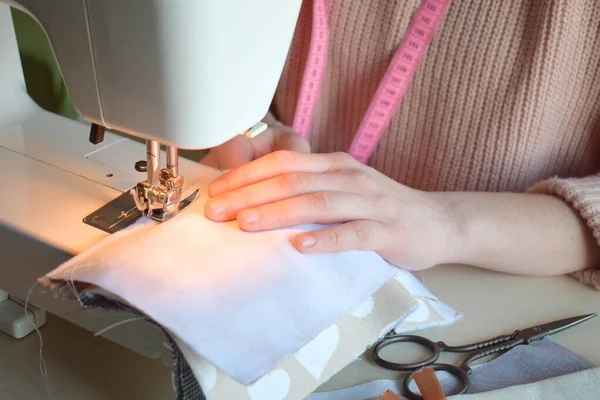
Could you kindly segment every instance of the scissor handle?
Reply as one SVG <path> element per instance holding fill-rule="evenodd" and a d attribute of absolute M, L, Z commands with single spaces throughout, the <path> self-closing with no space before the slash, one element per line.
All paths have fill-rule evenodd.
<path fill-rule="evenodd" d="M 440 348 L 438 344 L 424 337 L 412 335 L 397 335 L 395 336 L 387 337 L 375 345 L 372 350 L 372 360 L 378 365 L 387 369 L 398 371 L 412 371 L 417 370 L 425 366 L 430 365 L 436 362 L 440 354 Z M 432 356 L 425 360 L 413 363 L 396 363 L 382 358 L 379 353 L 384 348 L 390 345 L 403 342 L 415 343 L 427 348 L 432 352 Z"/>
<path fill-rule="evenodd" d="M 450 346 L 443 342 L 439 342 L 440 347 L 442 351 L 447 351 L 461 353 L 465 353 L 488 348 L 494 347 L 499 344 L 511 341 L 516 337 L 519 332 L 518 330 L 510 334 L 502 335 L 489 339 L 475 343 L 459 346 Z"/>
<path fill-rule="evenodd" d="M 441 364 L 433 364 L 429 366 L 436 371 L 440 370 L 448 372 L 460 381 L 460 385 L 459 389 L 455 389 L 452 393 L 445 393 L 447 396 L 461 394 L 465 393 L 469 387 L 469 379 L 467 373 L 462 368 L 452 365 L 439 363 Z M 423 400 L 422 396 L 413 392 L 410 388 L 410 384 L 414 379 L 413 374 L 418 371 L 414 371 L 407 375 L 403 382 L 404 396 L 411 400 Z"/>

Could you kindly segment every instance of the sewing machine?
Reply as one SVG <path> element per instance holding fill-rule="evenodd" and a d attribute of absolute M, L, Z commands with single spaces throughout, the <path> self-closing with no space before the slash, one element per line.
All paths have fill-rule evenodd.
<path fill-rule="evenodd" d="M 302 1 L 258 0 L 248 2 L 231 0 L 207 1 L 168 0 L 0 0 L 0 170 L 4 171 L 5 184 L 0 199 L 0 329 L 19 338 L 32 331 L 33 326 L 25 320 L 22 303 L 35 280 L 67 259 L 143 216 L 165 222 L 194 200 L 196 193 L 186 193 L 186 184 L 206 172 L 206 167 L 178 156 L 178 149 L 204 149 L 216 146 L 239 134 L 254 136 L 266 127 L 260 122 L 267 112 L 282 71 Z M 78 111 L 89 123 L 79 123 L 42 110 L 27 94 L 9 7 L 19 8 L 34 17 L 46 32 L 72 99 Z M 39 326 L 45 322 L 44 309 L 94 332 L 123 316 L 99 312 L 70 314 L 74 306 L 37 290 L 32 297 L 29 317 Z M 147 356 L 160 357 L 164 351 L 161 332 L 149 333 L 147 325 L 133 323 L 106 336 Z M 107 129 L 134 136 L 137 140 L 115 134 Z"/>

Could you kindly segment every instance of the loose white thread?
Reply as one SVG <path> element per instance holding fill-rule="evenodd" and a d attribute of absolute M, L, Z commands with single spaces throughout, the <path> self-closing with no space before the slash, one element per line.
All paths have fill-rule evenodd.
<path fill-rule="evenodd" d="M 76 288 L 75 283 L 74 275 L 75 271 L 81 268 L 89 267 L 99 265 L 96 263 L 88 263 L 75 266 L 69 270 L 69 279 L 65 279 L 65 281 L 73 293 L 73 294 L 79 303 L 82 307 L 86 308 L 82 301 L 79 293 Z M 144 317 L 133 317 L 128 319 L 117 322 L 102 329 L 94 334 L 95 337 L 101 335 L 107 331 L 116 327 L 132 321 L 139 320 L 144 320 Z"/>
<path fill-rule="evenodd" d="M 75 285 L 74 275 L 75 271 L 81 268 L 89 267 L 99 265 L 96 263 L 86 263 L 88 264 L 84 264 L 78 265 L 72 268 L 68 271 L 70 274 L 68 279 L 65 278 L 64 280 L 67 284 L 73 293 L 75 297 L 81 306 L 85 308 L 85 306 L 82 301 Z M 66 271 L 65 274 L 66 276 Z"/>
<path fill-rule="evenodd" d="M 127 323 L 138 320 L 145 320 L 145 317 L 141 317 L 137 316 L 139 317 L 133 317 L 125 320 L 119 321 L 102 329 L 94 334 L 94 336 L 99 336 L 101 335 L 107 331 L 114 328 Z"/>
<path fill-rule="evenodd" d="M 43 357 L 43 339 L 40 331 L 34 321 L 30 316 L 28 310 L 29 301 L 38 282 L 36 280 L 29 289 L 25 302 L 24 309 L 25 316 L 28 322 L 33 326 L 40 341 L 39 354 L 39 361 L 40 373 L 44 381 L 49 400 L 54 400 L 54 393 L 51 385 L 45 360 Z M 71 278 L 71 281 L 67 280 L 67 284 L 74 294 L 80 304 L 83 306 L 83 304 L 76 289 L 75 284 Z M 71 276 L 78 267 L 86 266 L 90 266 L 93 264 L 85 264 L 71 269 Z"/>
<path fill-rule="evenodd" d="M 43 341 L 41 333 L 34 321 L 31 318 L 28 311 L 28 307 L 29 301 L 34 289 L 38 282 L 36 281 L 30 288 L 27 295 L 24 308 L 25 312 L 26 319 L 31 323 L 35 330 L 38 336 L 40 342 L 39 353 L 39 362 L 40 372 L 44 381 L 48 395 L 49 399 L 54 400 L 54 395 L 48 374 L 46 363 L 43 357 Z"/>

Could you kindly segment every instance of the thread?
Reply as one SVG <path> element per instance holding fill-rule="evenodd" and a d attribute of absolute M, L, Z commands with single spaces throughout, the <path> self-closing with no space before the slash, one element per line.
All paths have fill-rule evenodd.
<path fill-rule="evenodd" d="M 97 266 L 99 264 L 97 263 L 86 263 L 88 264 L 84 264 L 78 265 L 69 270 L 70 276 L 69 274 L 69 279 L 64 279 L 67 285 L 71 290 L 74 296 L 77 300 L 80 305 L 84 308 L 86 308 L 82 301 L 75 285 L 74 275 L 75 271 L 81 268 L 93 266 Z"/>
<path fill-rule="evenodd" d="M 29 289 L 25 300 L 24 309 L 25 316 L 27 320 L 33 327 L 40 341 L 39 352 L 39 366 L 41 375 L 45 385 L 48 397 L 51 400 L 55 399 L 53 390 L 49 376 L 46 362 L 43 356 L 43 338 L 41 332 L 35 323 L 35 322 L 30 316 L 28 310 L 29 302 L 34 289 L 39 282 L 35 281 Z M 73 292 L 79 303 L 83 306 L 83 304 L 76 289 L 72 279 L 71 281 L 67 280 L 67 284 Z M 84 266 L 89 266 L 93 264 L 87 264 Z M 71 271 L 73 273 L 76 268 Z"/>
<path fill-rule="evenodd" d="M 86 307 L 81 299 L 80 295 L 75 285 L 74 274 L 76 270 L 80 268 L 94 266 L 99 265 L 96 263 L 89 263 L 87 264 L 83 264 L 73 267 L 69 272 L 69 279 L 65 279 L 66 283 L 71 290 L 74 296 L 82 307 L 86 310 Z M 103 334 L 109 330 L 129 322 L 136 320 L 145 320 L 145 317 L 140 317 L 136 316 L 125 320 L 119 321 L 104 328 L 94 334 L 95 337 L 99 336 Z"/>
<path fill-rule="evenodd" d="M 40 342 L 39 353 L 39 362 L 40 372 L 45 384 L 47 393 L 50 400 L 54 400 L 54 395 L 53 391 L 48 374 L 47 367 L 46 363 L 43 357 L 43 339 L 41 333 L 39 329 L 33 320 L 30 316 L 28 310 L 29 301 L 34 289 L 38 283 L 37 281 L 30 287 L 25 301 L 24 310 L 26 318 L 33 326 L 38 336 Z"/>
<path fill-rule="evenodd" d="M 144 320 L 147 318 L 143 317 L 136 316 L 128 319 L 119 321 L 104 328 L 94 334 L 95 337 L 103 334 L 109 330 L 114 328 L 125 324 L 136 320 Z"/>

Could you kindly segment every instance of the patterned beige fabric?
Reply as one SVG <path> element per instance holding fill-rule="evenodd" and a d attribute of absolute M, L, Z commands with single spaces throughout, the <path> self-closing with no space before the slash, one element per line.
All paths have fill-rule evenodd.
<path fill-rule="evenodd" d="M 392 279 L 384 285 L 352 313 L 343 317 L 334 325 L 326 329 L 292 356 L 251 385 L 246 386 L 234 380 L 217 369 L 209 362 L 200 358 L 191 352 L 182 343 L 178 343 L 209 399 L 214 400 L 273 400 L 277 399 L 302 400 L 331 377 L 357 358 L 380 337 L 392 329 L 396 321 L 406 317 L 408 313 L 414 311 L 420 302 L 426 305 L 429 312 L 420 311 L 417 315 L 412 314 L 403 322 L 402 327 L 408 329 L 415 326 L 443 321 L 442 317 L 431 304 L 434 300 L 424 297 L 412 297 L 397 279 Z"/>

